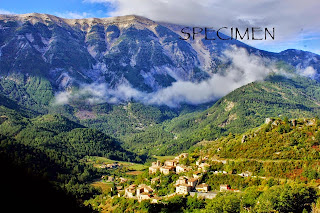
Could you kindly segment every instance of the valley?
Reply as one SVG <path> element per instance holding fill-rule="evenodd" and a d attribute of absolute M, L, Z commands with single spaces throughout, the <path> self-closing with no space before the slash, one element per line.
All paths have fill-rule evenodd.
<path fill-rule="evenodd" d="M 65 19 L 46 14 L 33 13 L 21 15 L 0 15 L 0 167 L 3 172 L 4 193 L 8 194 L 5 202 L 14 203 L 10 197 L 23 192 L 24 204 L 28 210 L 39 212 L 48 207 L 48 199 L 55 203 L 54 212 L 92 212 L 293 212 L 320 212 L 319 190 L 320 184 L 320 104 L 319 55 L 309 52 L 291 49 L 276 53 L 260 50 L 245 44 L 238 40 L 206 40 L 204 32 L 197 34 L 198 39 L 179 40 L 180 25 L 158 22 L 139 16 L 128 16 L 107 18 Z"/>
<path fill-rule="evenodd" d="M 315 119 L 282 120 L 278 119 L 267 119 L 266 123 L 260 127 L 238 135 L 230 135 L 219 140 L 199 144 L 195 150 L 188 153 L 182 153 L 177 156 L 165 156 L 150 165 L 149 169 L 136 177 L 126 176 L 125 184 L 119 180 L 124 180 L 117 171 L 114 176 L 103 177 L 102 181 L 115 184 L 113 189 L 107 193 L 111 198 L 103 198 L 99 196 L 89 201 L 98 209 L 104 212 L 111 208 L 115 211 L 139 211 L 143 212 L 156 211 L 180 211 L 184 208 L 191 212 L 204 212 L 221 211 L 238 212 L 237 209 L 242 209 L 247 211 L 262 212 L 267 209 L 281 211 L 301 211 L 308 208 L 317 209 L 308 202 L 315 198 L 315 191 L 320 183 L 318 179 L 319 175 L 318 167 L 320 162 L 314 154 L 318 153 L 313 143 L 317 143 L 317 136 L 319 128 L 319 120 Z M 283 149 L 278 146 L 274 147 L 273 155 L 269 157 L 264 156 L 259 152 L 267 152 L 253 144 L 257 142 L 275 144 L 283 143 L 284 154 L 276 152 Z M 301 143 L 297 148 L 295 144 L 285 145 L 287 141 L 282 142 L 282 138 L 291 138 L 290 134 L 299 135 Z M 243 147 L 248 145 L 250 156 L 244 158 L 242 153 L 246 153 Z M 296 153 L 301 153 L 301 157 L 293 157 L 290 147 L 294 149 Z M 264 134 L 275 137 L 268 139 L 260 137 Z M 285 193 L 292 193 L 292 197 L 288 196 L 282 197 Z M 243 140 L 237 144 L 231 140 Z M 288 206 L 284 203 L 295 203 Z M 311 151 L 307 143 L 311 143 Z M 140 190 L 144 190 L 144 194 L 140 194 Z M 277 137 L 274 132 L 279 132 Z M 308 150 L 308 154 L 302 153 Z M 259 205 L 260 201 L 265 203 Z M 285 131 L 280 130 L 284 127 Z M 174 205 L 178 202 L 179 206 Z M 299 196 L 299 200 L 295 200 Z"/>

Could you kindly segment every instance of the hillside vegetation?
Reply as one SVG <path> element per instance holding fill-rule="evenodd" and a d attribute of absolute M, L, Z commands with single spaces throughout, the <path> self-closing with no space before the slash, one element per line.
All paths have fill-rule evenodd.
<path fill-rule="evenodd" d="M 108 157 L 112 159 L 118 159 L 132 161 L 136 160 L 133 154 L 124 150 L 116 140 L 96 130 L 87 128 L 68 119 L 60 115 L 55 115 L 49 114 L 32 118 L 28 118 L 24 117 L 15 111 L 4 108 L 6 107 L 1 107 L 0 134 L 13 138 L 22 144 L 36 147 L 40 147 L 61 152 L 65 154 L 81 158 L 88 155 Z"/>
<path fill-rule="evenodd" d="M 264 123 L 265 119 L 269 117 L 291 117 L 295 118 L 312 117 L 320 114 L 320 85 L 317 81 L 302 77 L 297 76 L 293 78 L 289 78 L 277 75 L 273 75 L 264 81 L 251 83 L 235 90 L 219 100 L 211 107 L 203 112 L 187 113 L 148 129 L 125 140 L 129 147 L 132 147 L 134 143 L 137 151 L 148 152 L 159 155 L 164 154 L 172 154 L 189 148 L 193 145 L 204 140 L 214 140 L 222 136 L 226 136 L 230 133 L 234 134 L 238 134 L 259 126 Z M 158 143 L 149 143 L 154 140 Z"/>
<path fill-rule="evenodd" d="M 285 117 L 283 120 L 279 119 L 272 119 L 269 123 L 239 135 L 230 133 L 227 137 L 223 137 L 213 142 L 208 142 L 208 146 L 212 152 L 224 158 L 230 158 L 267 159 L 294 159 L 299 160 L 316 159 L 320 159 L 319 147 L 320 143 L 320 121 L 317 119 L 295 119 L 289 120 Z"/>

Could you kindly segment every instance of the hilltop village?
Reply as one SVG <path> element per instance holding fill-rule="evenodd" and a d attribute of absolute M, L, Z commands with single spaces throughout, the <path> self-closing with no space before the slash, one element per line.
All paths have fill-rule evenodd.
<path fill-rule="evenodd" d="M 227 191 L 240 192 L 239 190 L 233 189 L 227 184 L 221 184 L 218 190 L 211 189 L 209 185 L 202 180 L 204 175 L 208 173 L 219 175 L 228 175 L 227 171 L 212 170 L 211 164 L 214 163 L 226 164 L 226 160 L 219 160 L 211 159 L 207 156 L 199 157 L 193 164 L 187 163 L 187 165 L 183 162 L 188 161 L 188 153 L 183 153 L 171 160 L 162 161 L 158 160 L 151 163 L 151 165 L 148 169 L 148 177 L 140 180 L 139 182 L 131 183 L 127 178 L 111 176 L 102 176 L 102 179 L 107 182 L 115 183 L 114 189 L 112 189 L 118 193 L 113 193 L 114 196 L 127 198 L 128 199 L 135 199 L 140 202 L 143 200 L 150 200 L 151 203 L 157 203 L 164 199 L 180 195 L 189 195 L 195 197 L 206 199 L 214 199 L 219 192 Z M 168 179 L 166 186 L 171 186 L 167 193 L 161 193 L 162 178 Z M 118 163 L 112 163 L 114 164 L 101 165 L 100 168 L 121 168 L 122 165 Z M 245 173 L 235 174 L 244 177 L 248 177 L 252 176 L 252 172 L 243 172 Z"/>
<path fill-rule="evenodd" d="M 226 174 L 228 173 L 225 171 L 211 171 L 208 156 L 198 159 L 194 165 L 187 166 L 182 163 L 181 162 L 188 157 L 188 153 L 183 153 L 171 160 L 167 160 L 162 164 L 159 160 L 155 162 L 152 162 L 152 166 L 149 167 L 149 174 L 157 174 L 159 171 L 161 175 L 179 174 L 179 177 L 174 184 L 175 188 L 175 193 L 170 194 L 164 197 L 169 197 L 177 195 L 188 195 L 193 196 L 197 195 L 198 198 L 212 199 L 217 195 L 217 191 L 210 191 L 209 185 L 201 181 L 204 173 L 210 172 Z M 139 201 L 147 199 L 153 199 L 153 203 L 158 201 L 160 197 L 155 196 L 151 187 L 144 184 L 142 184 L 137 187 L 136 197 Z M 229 185 L 223 183 L 220 187 L 220 191 L 226 191 L 231 190 L 235 192 L 239 192 L 239 190 L 235 190 L 231 189 Z M 130 185 L 126 190 L 125 196 L 129 198 L 135 197 L 127 193 L 127 189 L 133 189 L 136 185 Z M 159 181 L 159 177 L 154 177 L 156 178 L 151 179 L 151 184 L 155 184 Z"/>
<path fill-rule="evenodd" d="M 319 161 L 311 159 L 319 159 L 320 121 L 315 119 L 283 119 L 285 120 L 267 118 L 264 125 L 240 135 L 229 134 L 225 137 L 212 142 L 204 141 L 188 153 L 183 153 L 177 156 L 152 156 L 152 160 L 143 165 L 130 162 L 118 161 L 97 157 L 88 157 L 85 162 L 94 164 L 104 175 L 92 185 L 96 186 L 105 187 L 102 194 L 87 202 L 103 212 L 108 212 L 108 208 L 114 209 L 118 212 L 133 212 L 143 210 L 147 212 L 182 212 L 197 212 L 204 209 L 204 212 L 238 212 L 239 208 L 245 212 L 309 212 L 313 209 L 320 210 L 320 198 L 316 205 L 315 202 L 320 185 Z M 290 211 L 286 211 L 288 202 L 296 203 L 290 207 Z M 263 156 L 254 160 L 254 156 Z M 308 155 L 309 159 L 303 158 Z"/>

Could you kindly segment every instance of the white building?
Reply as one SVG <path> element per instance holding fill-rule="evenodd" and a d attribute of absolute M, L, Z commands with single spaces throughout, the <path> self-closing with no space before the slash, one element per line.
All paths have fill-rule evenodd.
<path fill-rule="evenodd" d="M 208 184 L 203 183 L 201 184 L 200 184 L 196 186 L 196 190 L 199 192 L 208 192 L 209 191 L 209 187 Z"/>
<path fill-rule="evenodd" d="M 133 184 L 131 185 L 125 189 L 125 194 L 124 196 L 128 198 L 134 198 L 135 196 L 136 190 L 136 186 L 137 185 Z"/>
<path fill-rule="evenodd" d="M 177 185 L 176 188 L 176 193 L 179 194 L 188 194 L 192 189 L 192 187 L 190 185 L 186 184 L 179 184 L 181 185 Z"/>
<path fill-rule="evenodd" d="M 190 171 L 190 168 L 187 167 L 183 165 L 177 165 L 176 168 L 176 172 L 177 174 L 185 172 Z"/>

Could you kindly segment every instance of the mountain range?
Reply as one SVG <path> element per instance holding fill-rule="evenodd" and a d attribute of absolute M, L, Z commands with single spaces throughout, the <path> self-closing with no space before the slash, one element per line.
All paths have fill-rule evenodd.
<path fill-rule="evenodd" d="M 238 40 L 214 41 L 201 38 L 186 41 L 179 39 L 183 26 L 168 23 L 156 22 L 146 18 L 134 15 L 108 18 L 64 19 L 52 15 L 32 13 L 21 15 L 0 15 L 0 83 L 1 105 L 21 110 L 32 117 L 49 113 L 54 114 L 62 114 L 71 120 L 87 127 L 94 128 L 118 139 L 126 148 L 143 154 L 151 152 L 161 154 L 170 153 L 189 148 L 194 144 L 203 140 L 211 140 L 230 132 L 239 133 L 263 123 L 266 117 L 279 116 L 298 117 L 318 115 L 320 101 L 319 84 L 320 56 L 310 52 L 291 49 L 276 53 L 260 50 L 245 44 Z"/>
<path fill-rule="evenodd" d="M 177 81 L 185 81 L 198 82 L 208 78 L 226 64 L 222 59 L 223 52 L 232 45 L 244 48 L 250 53 L 274 60 L 282 61 L 301 69 L 311 66 L 318 72 L 320 68 L 318 55 L 308 52 L 296 50 L 288 50 L 278 53 L 272 53 L 256 49 L 236 40 L 221 41 L 219 40 L 213 41 L 202 39 L 184 41 L 180 39 L 182 26 L 165 23 L 159 23 L 140 16 L 130 16 L 106 18 L 74 19 L 63 19 L 50 15 L 33 13 L 22 15 L 0 15 L 0 75 L 9 77 L 15 73 L 22 73 L 25 77 L 34 75 L 41 76 L 48 80 L 55 91 L 67 89 L 75 85 L 86 83 L 105 83 L 111 87 L 115 87 L 121 84 L 129 84 L 133 87 L 142 91 L 152 92 L 168 86 Z"/>
<path fill-rule="evenodd" d="M 7 183 L 4 192 L 8 198 L 5 202 L 14 204 L 17 191 L 23 191 L 24 209 L 54 212 L 62 210 L 72 212 L 90 212 L 94 206 L 101 206 L 98 200 L 103 198 L 104 204 L 129 207 L 125 202 L 118 202 L 118 197 L 108 202 L 109 194 L 103 194 L 89 184 L 94 180 L 101 180 L 105 177 L 129 178 L 128 184 L 144 182 L 147 173 L 135 176 L 142 171 L 128 172 L 128 167 L 122 167 L 112 170 L 97 168 L 102 165 L 100 159 L 144 163 L 164 155 L 172 155 L 188 151 L 187 164 L 203 156 L 231 158 L 230 164 L 214 163 L 212 169 L 231 171 L 230 175 L 205 175 L 203 180 L 218 189 L 219 184 L 230 183 L 234 189 L 241 185 L 235 172 L 252 171 L 256 175 L 278 178 L 296 177 L 300 180 L 319 180 L 318 162 L 311 161 L 319 158 L 319 151 L 320 81 L 320 56 L 310 52 L 292 49 L 276 53 L 257 49 L 237 40 L 206 40 L 203 35 L 194 40 L 179 40 L 181 29 L 186 26 L 153 21 L 136 15 L 109 18 L 65 19 L 50 15 L 33 13 L 21 15 L 0 15 L 0 167 L 3 173 L 1 181 Z M 170 174 L 159 182 L 167 188 L 169 179 L 173 183 Z M 83 207 L 83 200 L 94 199 L 92 206 Z M 262 191 L 255 191 L 255 199 L 250 199 L 253 205 L 260 202 L 255 200 Z M 225 177 L 234 179 L 216 181 L 215 177 Z M 172 206 L 184 208 L 176 199 Z M 269 179 L 267 185 L 272 186 L 274 180 Z M 313 199 L 307 202 L 309 210 Z M 54 202 L 54 208 L 46 208 Z M 297 204 L 290 204 L 293 210 Z M 109 195 L 116 193 L 111 190 Z"/>

